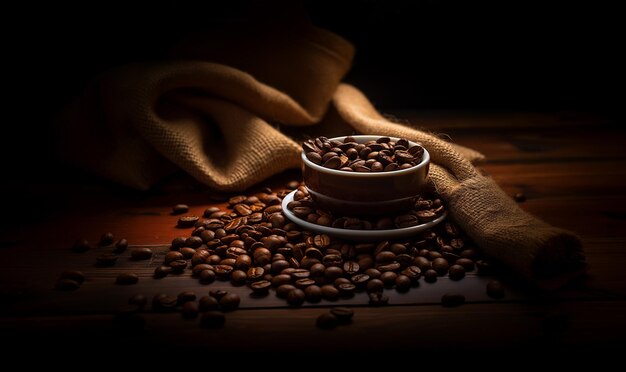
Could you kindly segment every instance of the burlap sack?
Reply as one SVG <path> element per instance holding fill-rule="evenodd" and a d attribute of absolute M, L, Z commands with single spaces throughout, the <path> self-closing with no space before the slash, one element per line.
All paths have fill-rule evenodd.
<path fill-rule="evenodd" d="M 66 141 L 62 149 L 68 159 L 107 178 L 134 188 L 145 189 L 178 167 L 215 189 L 227 191 L 242 190 L 280 171 L 300 166 L 300 140 L 318 135 L 334 136 L 356 132 L 404 137 L 424 144 L 432 156 L 431 179 L 447 202 L 452 216 L 487 255 L 497 259 L 527 278 L 545 287 L 559 287 L 585 266 L 579 239 L 571 233 L 548 225 L 524 212 L 490 179 L 480 175 L 470 162 L 483 156 L 472 150 L 451 144 L 427 133 L 391 122 L 380 115 L 360 91 L 339 82 L 350 67 L 354 51 L 351 45 L 340 37 L 309 25 L 260 25 L 256 24 L 206 35 L 183 44 L 175 51 L 176 60 L 127 66 L 102 74 L 61 117 Z"/>

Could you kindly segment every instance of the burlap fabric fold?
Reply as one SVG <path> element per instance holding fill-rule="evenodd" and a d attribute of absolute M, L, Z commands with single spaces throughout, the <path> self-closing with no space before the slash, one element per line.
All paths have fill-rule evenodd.
<path fill-rule="evenodd" d="M 164 176 L 180 168 L 214 189 L 226 191 L 242 190 L 280 171 L 300 166 L 300 141 L 307 137 L 359 133 L 398 136 L 422 143 L 432 156 L 431 179 L 448 204 L 452 216 L 485 253 L 543 287 L 558 287 L 585 268 L 580 240 L 571 233 L 551 226 L 522 211 L 492 180 L 479 174 L 471 163 L 483 156 L 475 151 L 452 144 L 428 133 L 388 121 L 378 113 L 363 94 L 354 87 L 339 83 L 351 66 L 354 49 L 347 41 L 333 34 L 306 24 L 264 25 L 241 27 L 210 34 L 182 43 L 170 61 L 130 65 L 102 74 L 88 87 L 83 95 L 69 106 L 61 118 L 64 139 L 63 152 L 71 161 L 104 177 L 134 188 L 147 189 Z"/>

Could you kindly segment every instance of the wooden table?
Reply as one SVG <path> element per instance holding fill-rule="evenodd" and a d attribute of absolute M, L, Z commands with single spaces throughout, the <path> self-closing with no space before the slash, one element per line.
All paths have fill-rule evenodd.
<path fill-rule="evenodd" d="M 580 233 L 591 268 L 589 275 L 560 291 L 544 293 L 509 279 L 506 299 L 490 300 L 484 293 L 485 278 L 473 274 L 458 283 L 443 279 L 432 285 L 425 283 L 405 295 L 392 293 L 391 305 L 379 308 L 364 306 L 366 300 L 359 295 L 349 303 L 357 310 L 353 323 L 330 331 L 318 330 L 313 323 L 330 303 L 292 309 L 271 294 L 266 299 L 251 299 L 246 288 L 233 288 L 221 281 L 205 287 L 187 275 L 156 280 L 150 276 L 171 239 L 191 232 L 175 228 L 176 218 L 168 214 L 175 203 L 189 203 L 192 213 L 201 214 L 209 205 L 225 206 L 212 200 L 215 195 L 182 174 L 147 193 L 136 192 L 110 185 L 71 170 L 50 172 L 60 178 L 35 183 L 26 182 L 11 190 L 16 196 L 15 204 L 23 205 L 2 228 L 0 271 L 0 333 L 16 350 L 35 346 L 47 350 L 61 348 L 68 342 L 75 348 L 86 351 L 111 344 L 143 347 L 187 348 L 216 351 L 314 351 L 427 350 L 433 352 L 496 350 L 503 352 L 524 349 L 549 352 L 623 349 L 626 341 L 626 153 L 626 132 L 602 117 L 579 113 L 458 113 L 399 111 L 394 115 L 484 153 L 489 160 L 481 166 L 511 195 L 522 191 L 529 199 L 520 206 L 546 221 Z M 112 327 L 112 314 L 135 292 L 150 296 L 162 292 L 174 295 L 186 288 L 204 296 L 212 288 L 224 288 L 242 293 L 242 309 L 228 314 L 226 326 L 218 330 L 201 329 L 195 320 L 183 320 L 179 313 L 143 313 L 146 324 L 144 332 L 128 333 Z M 83 237 L 95 242 L 106 230 L 128 239 L 131 245 L 151 245 L 158 254 L 151 262 L 132 262 L 126 253 L 112 269 L 95 268 L 95 256 L 107 250 L 102 247 L 79 255 L 68 250 L 75 239 Z M 82 269 L 89 278 L 77 292 L 61 292 L 52 289 L 59 272 L 69 268 Z M 442 308 L 438 298 L 448 290 L 467 294 L 468 303 L 458 308 Z M 133 271 L 142 277 L 136 286 L 117 286 L 112 283 L 117 273 Z M 294 170 L 266 182 L 275 186 L 300 175 Z"/>

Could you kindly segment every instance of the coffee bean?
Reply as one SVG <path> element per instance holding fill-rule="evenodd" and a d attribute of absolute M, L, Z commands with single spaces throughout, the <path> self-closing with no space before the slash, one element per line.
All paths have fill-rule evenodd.
<path fill-rule="evenodd" d="M 380 276 L 380 280 L 384 283 L 383 284 L 388 287 L 392 287 L 395 283 L 396 277 L 397 279 L 397 274 L 391 271 L 385 271 L 387 272 L 383 272 Z"/>
<path fill-rule="evenodd" d="M 184 259 L 192 259 L 196 252 L 197 251 L 193 248 L 188 247 L 184 247 L 179 250 L 179 251 L 182 255 Z"/>
<path fill-rule="evenodd" d="M 196 222 L 198 222 L 199 218 L 198 216 L 194 216 L 189 215 L 185 216 L 182 216 L 178 219 L 177 226 L 181 228 L 184 228 L 193 227 Z"/>
<path fill-rule="evenodd" d="M 173 239 L 171 243 L 170 249 L 173 250 L 177 250 L 185 246 L 186 237 L 178 237 L 174 239 Z"/>
<path fill-rule="evenodd" d="M 341 324 L 346 324 L 351 322 L 354 315 L 354 311 L 352 309 L 345 307 L 334 307 L 330 309 L 330 313 L 334 315 L 337 319 L 340 325 Z"/>
<path fill-rule="evenodd" d="M 287 298 L 288 293 L 293 290 L 297 288 L 296 287 L 290 284 L 284 284 L 277 287 L 276 292 L 277 297 L 282 298 Z"/>
<path fill-rule="evenodd" d="M 270 282 L 266 280 L 260 280 L 254 282 L 250 284 L 250 287 L 255 294 L 264 295 L 268 293 L 271 286 L 272 286 L 271 282 Z"/>
<path fill-rule="evenodd" d="M 442 296 L 441 300 L 442 306 L 447 307 L 455 307 L 464 304 L 465 300 L 465 296 L 461 294 L 455 294 L 447 293 Z"/>
<path fill-rule="evenodd" d="M 215 299 L 219 300 L 227 294 L 229 293 L 227 291 L 216 289 L 218 290 L 213 290 L 209 291 L 209 295 L 212 297 L 217 298 Z"/>
<path fill-rule="evenodd" d="M 92 247 L 88 241 L 84 239 L 80 239 L 76 241 L 72 247 L 72 251 L 81 253 L 90 250 Z"/>
<path fill-rule="evenodd" d="M 187 213 L 189 210 L 189 206 L 185 204 L 176 204 L 176 205 L 172 207 L 172 214 L 175 215 Z"/>
<path fill-rule="evenodd" d="M 225 311 L 231 311 L 235 310 L 239 307 L 240 303 L 240 296 L 234 293 L 228 293 L 222 297 L 219 301 L 221 308 Z"/>
<path fill-rule="evenodd" d="M 83 272 L 76 270 L 66 270 L 61 273 L 60 278 L 61 279 L 70 279 L 75 281 L 80 284 L 79 285 L 83 283 L 85 280 L 85 276 Z"/>
<path fill-rule="evenodd" d="M 208 296 L 204 296 L 199 299 L 199 310 L 203 312 L 211 311 L 213 310 L 217 310 L 219 307 L 219 300 L 214 297 Z"/>
<path fill-rule="evenodd" d="M 287 301 L 290 306 L 292 306 L 296 307 L 302 305 L 306 297 L 305 292 L 300 289 L 295 289 L 291 290 L 287 295 Z"/>
<path fill-rule="evenodd" d="M 396 288 L 399 292 L 404 292 L 409 290 L 412 284 L 412 282 L 410 278 L 405 275 L 398 275 L 396 278 L 395 282 Z"/>
<path fill-rule="evenodd" d="M 483 275 L 487 275 L 491 274 L 495 271 L 494 266 L 490 261 L 484 260 L 480 260 L 476 261 L 476 266 L 478 270 L 478 274 Z"/>
<path fill-rule="evenodd" d="M 519 192 L 514 195 L 514 200 L 519 203 L 525 202 L 526 200 L 526 195 L 523 193 Z"/>
<path fill-rule="evenodd" d="M 213 213 L 220 212 L 220 209 L 217 207 L 210 207 L 204 210 L 203 215 L 205 218 L 210 218 Z M 185 212 L 184 212 L 182 213 L 187 213 Z"/>
<path fill-rule="evenodd" d="M 356 289 L 355 285 L 351 283 L 343 283 L 336 286 L 339 291 L 340 295 L 341 295 L 345 297 L 349 297 L 353 296 Z"/>
<path fill-rule="evenodd" d="M 145 260 L 151 258 L 153 254 L 151 249 L 147 248 L 135 248 L 131 250 L 131 258 L 135 260 Z"/>
<path fill-rule="evenodd" d="M 141 294 L 134 294 L 128 301 L 129 305 L 134 305 L 138 307 L 139 309 L 144 308 L 147 303 L 147 298 L 145 295 Z"/>
<path fill-rule="evenodd" d="M 459 280 L 465 277 L 465 268 L 460 265 L 456 264 L 449 267 L 449 278 L 452 280 Z"/>
<path fill-rule="evenodd" d="M 308 302 L 315 303 L 320 302 L 323 296 L 323 295 L 322 291 L 320 287 L 316 285 L 310 285 L 306 287 L 305 287 L 304 291 L 306 299 Z"/>
<path fill-rule="evenodd" d="M 175 273 L 181 273 L 183 272 L 186 267 L 187 269 L 188 264 L 186 260 L 176 260 L 169 263 L 169 264 L 172 269 L 172 272 Z"/>
<path fill-rule="evenodd" d="M 384 288 L 384 284 L 382 280 L 378 279 L 372 279 L 367 282 L 366 289 L 367 292 L 381 292 Z"/>
<path fill-rule="evenodd" d="M 496 280 L 492 280 L 487 283 L 486 290 L 488 296 L 495 299 L 500 299 L 504 297 L 505 295 L 505 289 L 504 285 L 500 282 Z"/>
<path fill-rule="evenodd" d="M 162 265 L 156 268 L 155 268 L 153 276 L 154 278 L 159 279 L 163 278 L 170 274 L 173 271 L 171 267 Z"/>
<path fill-rule="evenodd" d="M 431 266 L 433 267 L 431 268 L 437 272 L 439 276 L 442 276 L 446 274 L 449 268 L 449 264 L 447 260 L 443 258 L 435 258 L 432 262 Z"/>
<path fill-rule="evenodd" d="M 181 305 L 187 302 L 196 300 L 196 295 L 194 292 L 190 291 L 183 291 L 178 294 L 177 298 L 177 302 L 180 306 Z"/>
<path fill-rule="evenodd" d="M 373 306 L 383 306 L 387 304 L 389 300 L 390 299 L 381 292 L 372 292 L 368 294 L 369 298 L 369 304 Z"/>
<path fill-rule="evenodd" d="M 177 303 L 177 298 L 169 296 L 165 294 L 159 294 L 154 296 L 152 302 L 152 306 L 153 310 L 158 311 L 171 311 L 176 307 Z"/>
<path fill-rule="evenodd" d="M 223 313 L 218 311 L 209 311 L 202 314 L 200 323 L 202 327 L 209 328 L 219 328 L 223 327 L 226 321 L 225 317 Z"/>
<path fill-rule="evenodd" d="M 63 291 L 69 291 L 78 289 L 80 287 L 80 283 L 75 280 L 69 279 L 59 279 L 56 283 L 55 289 Z"/>
<path fill-rule="evenodd" d="M 123 253 L 128 247 L 128 243 L 127 239 L 123 238 L 119 240 L 118 240 L 115 245 L 114 253 L 118 253 L 116 254 Z"/>
<path fill-rule="evenodd" d="M 167 265 L 174 261 L 183 259 L 184 257 L 182 253 L 178 251 L 169 251 L 164 257 L 164 263 Z"/>
<path fill-rule="evenodd" d="M 245 284 L 247 279 L 247 273 L 241 270 L 234 270 L 231 274 L 231 283 L 236 286 L 240 286 Z"/>
<path fill-rule="evenodd" d="M 324 313 L 319 316 L 318 317 L 316 321 L 316 326 L 321 329 L 332 329 L 336 327 L 337 326 L 339 322 L 337 318 L 334 314 L 330 313 Z"/>
<path fill-rule="evenodd" d="M 133 273 L 123 273 L 118 275 L 115 281 L 115 284 L 122 285 L 132 285 L 138 283 L 139 279 L 138 275 L 137 275 Z"/>
<path fill-rule="evenodd" d="M 183 303 L 182 307 L 181 312 L 182 317 L 186 319 L 193 319 L 197 317 L 199 312 L 199 305 L 194 301 L 188 301 Z"/>
<path fill-rule="evenodd" d="M 433 283 L 437 281 L 438 274 L 437 271 L 436 271 L 432 269 L 428 269 L 424 274 L 424 280 L 429 283 Z"/>
<path fill-rule="evenodd" d="M 108 246 L 114 243 L 114 235 L 110 232 L 106 232 L 108 233 L 104 233 L 101 237 L 99 243 L 100 246 Z"/>

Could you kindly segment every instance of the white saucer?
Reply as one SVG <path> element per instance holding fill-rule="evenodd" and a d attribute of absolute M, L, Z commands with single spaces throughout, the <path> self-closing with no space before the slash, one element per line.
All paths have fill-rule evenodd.
<path fill-rule="evenodd" d="M 445 219 L 447 212 L 446 210 L 441 216 L 430 222 L 405 228 L 385 230 L 359 230 L 343 229 L 323 226 L 311 223 L 301 219 L 296 216 L 287 208 L 287 204 L 293 200 L 296 191 L 294 190 L 284 197 L 282 203 L 283 214 L 290 220 L 301 227 L 310 231 L 322 234 L 326 234 L 335 237 L 346 240 L 355 240 L 359 241 L 372 240 L 398 239 L 411 237 L 420 232 L 431 228 L 435 226 Z"/>

